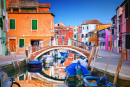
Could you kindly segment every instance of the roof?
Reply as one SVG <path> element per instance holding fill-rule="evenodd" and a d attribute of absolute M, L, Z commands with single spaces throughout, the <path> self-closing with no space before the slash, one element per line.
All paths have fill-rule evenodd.
<path fill-rule="evenodd" d="M 94 29 L 94 30 L 89 31 L 89 33 L 94 33 L 92 32 L 98 31 Z"/>
<path fill-rule="evenodd" d="M 39 8 L 49 8 L 50 10 L 51 6 L 50 3 L 39 3 Z"/>
<path fill-rule="evenodd" d="M 80 28 L 82 28 L 82 25 L 77 26 Z"/>
<path fill-rule="evenodd" d="M 111 20 L 115 18 L 116 16 L 115 14 L 111 19 Z"/>
<path fill-rule="evenodd" d="M 102 24 L 100 21 L 96 20 L 92 20 L 88 21 L 82 24 L 82 25 L 89 24 Z"/>
<path fill-rule="evenodd" d="M 125 1 L 120 5 L 121 7 L 125 4 L 127 0 L 123 0 Z"/>

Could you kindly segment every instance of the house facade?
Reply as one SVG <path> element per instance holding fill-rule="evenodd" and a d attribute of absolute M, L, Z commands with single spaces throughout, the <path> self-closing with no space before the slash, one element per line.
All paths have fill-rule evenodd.
<path fill-rule="evenodd" d="M 7 33 L 7 39 L 6 39 L 8 43 L 7 46 L 11 51 L 12 52 L 16 51 L 16 53 L 22 53 L 24 52 L 24 48 L 31 46 L 40 46 L 40 43 L 42 44 L 41 46 L 43 46 L 43 42 L 49 40 L 53 37 L 54 37 L 54 14 L 48 10 L 50 9 L 50 3 L 39 3 L 37 0 L 33 1 L 28 0 L 24 1 L 20 0 L 16 0 L 15 2 L 12 0 L 7 0 L 7 7 L 6 7 L 8 12 L 9 22 L 9 31 Z"/>
<path fill-rule="evenodd" d="M 82 24 L 82 42 L 86 43 L 87 45 L 91 45 L 92 46 L 97 45 L 95 42 L 95 35 L 94 37 L 95 33 L 94 35 L 95 32 L 92 32 L 96 30 L 96 25 L 98 25 L 103 24 L 97 20 L 91 20 L 89 21 L 88 21 Z M 94 38 L 94 39 L 93 40 L 93 38 Z M 97 39 L 97 38 L 96 37 L 96 39 Z"/>
<path fill-rule="evenodd" d="M 8 31 L 8 13 L 6 11 L 6 0 L 0 0 L 0 55 L 1 55 L 5 56 L 6 50 L 6 43 L 7 45 L 6 38 L 6 31 Z"/>
<path fill-rule="evenodd" d="M 82 42 L 82 25 L 80 25 L 79 27 L 78 25 L 77 34 L 78 34 L 77 37 L 77 41 Z"/>
<path fill-rule="evenodd" d="M 73 31 L 73 27 L 70 26 L 66 26 L 61 22 L 57 23 L 56 23 L 54 27 L 55 36 L 56 42 L 57 43 L 60 45 L 67 45 L 68 43 L 68 39 L 70 39 L 68 38 L 73 39 L 73 34 L 74 36 Z"/>
<path fill-rule="evenodd" d="M 113 25 L 114 33 L 114 52 L 121 53 L 124 51 L 122 50 L 126 48 L 127 50 L 126 57 L 125 55 L 125 60 L 129 60 L 130 62 L 130 44 L 129 46 L 130 42 L 130 33 L 129 35 L 130 31 L 130 8 L 129 10 L 130 5 L 129 2 L 130 4 L 129 0 L 124 0 L 124 1 L 119 7 L 118 6 L 116 10 L 116 14 L 112 19 L 112 21 L 114 21 Z"/>

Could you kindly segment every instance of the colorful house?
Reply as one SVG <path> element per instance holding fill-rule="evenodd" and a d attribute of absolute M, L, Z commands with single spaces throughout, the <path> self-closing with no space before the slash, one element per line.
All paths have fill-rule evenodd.
<path fill-rule="evenodd" d="M 22 1 L 24 0 L 7 0 L 6 5 L 7 3 L 7 9 L 9 20 L 9 31 L 7 33 L 7 43 L 8 41 L 7 47 L 10 48 L 11 52 L 17 51 L 15 52 L 19 53 L 23 53 L 24 52 L 24 48 L 31 46 L 39 46 L 39 43 L 43 43 L 45 41 L 50 40 L 53 36 L 54 38 L 54 14 L 48 10 L 51 8 L 50 3 L 39 3 L 38 0 L 33 1 L 33 0 L 29 1 L 31 0 Z"/>
<path fill-rule="evenodd" d="M 101 24 L 101 25 L 98 25 L 96 26 L 96 30 L 97 30 L 97 38 L 95 42 L 97 41 L 97 45 L 100 49 L 103 49 L 103 50 L 109 50 L 111 48 L 112 45 L 111 45 L 112 43 L 109 43 L 112 42 L 111 40 L 112 40 L 111 37 L 109 37 L 108 35 L 111 35 L 111 31 L 110 28 L 112 25 L 111 23 L 108 23 L 108 24 Z M 109 41 L 110 41 L 110 42 Z M 96 45 L 95 46 L 96 46 Z"/>
<path fill-rule="evenodd" d="M 88 21 L 82 24 L 82 42 L 86 43 L 88 46 L 88 44 L 93 45 L 95 45 L 94 41 L 90 41 L 92 40 L 88 38 L 91 38 L 91 33 L 93 32 L 90 31 L 97 30 L 96 29 L 96 25 L 98 25 L 103 24 L 97 20 L 91 20 L 89 21 Z M 90 32 L 91 32 L 90 34 L 89 32 Z M 91 42 L 92 42 L 92 43 L 91 44 Z"/>
<path fill-rule="evenodd" d="M 59 45 L 67 45 L 68 44 L 68 40 L 69 38 L 73 39 L 73 27 L 69 26 L 68 27 L 66 26 L 61 22 L 60 22 L 56 24 L 55 23 L 54 29 L 56 41 Z"/>
<path fill-rule="evenodd" d="M 6 11 L 6 0 L 0 0 L 0 55 L 1 55 L 5 56 L 6 52 L 6 43 L 7 45 L 6 38 L 6 31 L 8 31 L 8 13 Z"/>
<path fill-rule="evenodd" d="M 130 5 L 129 2 L 130 4 L 129 0 L 124 0 L 124 1 L 118 8 L 117 6 L 116 12 L 116 16 L 113 17 L 112 20 L 113 21 L 116 23 L 114 24 L 113 22 L 114 33 L 114 51 L 118 53 L 122 53 L 123 49 L 125 49 L 126 47 L 127 51 L 126 55 L 125 60 L 130 60 L 130 44 L 129 46 L 130 42 L 130 33 L 129 35 L 130 29 L 130 14 L 129 16 L 130 12 L 130 8 L 129 10 Z"/>
<path fill-rule="evenodd" d="M 78 36 L 77 34 L 77 40 L 80 42 L 82 42 L 82 25 L 80 25 L 81 26 L 78 26 L 77 32 Z"/>

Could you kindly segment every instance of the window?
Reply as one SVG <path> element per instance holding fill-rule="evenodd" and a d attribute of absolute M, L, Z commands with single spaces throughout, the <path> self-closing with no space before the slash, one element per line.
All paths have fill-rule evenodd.
<path fill-rule="evenodd" d="M 125 6 L 125 18 L 128 18 L 128 3 L 126 3 Z"/>
<path fill-rule="evenodd" d="M 86 38 L 88 38 L 88 34 L 86 34 Z"/>
<path fill-rule="evenodd" d="M 61 33 L 61 31 L 58 32 Z"/>
<path fill-rule="evenodd" d="M 87 28 L 88 30 L 88 25 Z"/>
<path fill-rule="evenodd" d="M 32 30 L 37 30 L 37 20 L 32 19 Z"/>
<path fill-rule="evenodd" d="M 108 47 L 110 47 L 110 41 L 108 41 Z"/>
<path fill-rule="evenodd" d="M 59 27 L 59 24 L 58 25 Z"/>
<path fill-rule="evenodd" d="M 90 39 L 91 37 L 91 32 L 89 35 Z"/>
<path fill-rule="evenodd" d="M 58 40 L 58 35 L 57 38 Z"/>
<path fill-rule="evenodd" d="M 95 32 L 94 34 L 94 39 L 95 37 Z"/>
<path fill-rule="evenodd" d="M 62 36 L 62 39 L 64 39 L 64 36 Z"/>
<path fill-rule="evenodd" d="M 84 31 L 84 26 L 83 29 Z"/>
<path fill-rule="evenodd" d="M 112 29 L 112 34 L 114 34 L 114 29 Z"/>
<path fill-rule="evenodd" d="M 19 48 L 23 48 L 24 46 L 24 42 L 25 44 L 24 39 L 19 39 Z"/>
<path fill-rule="evenodd" d="M 11 30 L 14 30 L 15 28 L 15 19 L 10 19 L 10 25 L 9 25 Z"/>
<path fill-rule="evenodd" d="M 118 47 L 121 47 L 121 40 L 118 40 Z"/>
<path fill-rule="evenodd" d="M 74 35 L 74 38 L 76 38 L 76 35 Z"/>
<path fill-rule="evenodd" d="M 120 24 L 119 27 L 119 32 L 121 32 L 120 29 Z"/>
<path fill-rule="evenodd" d="M 81 37 L 84 38 L 84 34 L 83 33 Z"/>
<path fill-rule="evenodd" d="M 105 42 L 103 42 L 103 46 L 105 46 Z"/>

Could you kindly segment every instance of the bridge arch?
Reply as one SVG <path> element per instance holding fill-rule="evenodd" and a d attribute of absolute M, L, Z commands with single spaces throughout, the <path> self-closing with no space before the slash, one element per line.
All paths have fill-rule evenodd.
<path fill-rule="evenodd" d="M 66 49 L 74 51 L 78 53 L 87 58 L 89 57 L 90 51 L 87 51 L 76 47 L 68 46 L 55 46 L 45 49 L 33 58 L 34 59 L 36 59 L 43 54 L 49 51 L 57 49 Z"/>

